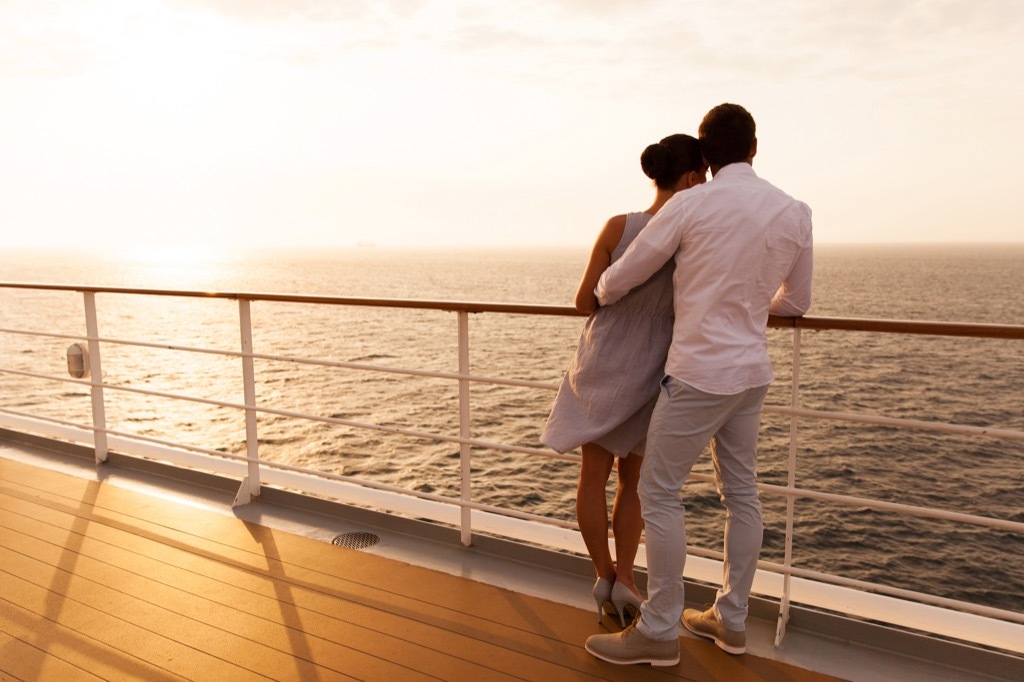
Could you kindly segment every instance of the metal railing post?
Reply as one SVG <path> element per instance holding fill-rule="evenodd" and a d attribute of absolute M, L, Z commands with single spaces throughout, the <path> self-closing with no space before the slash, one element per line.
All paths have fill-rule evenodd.
<path fill-rule="evenodd" d="M 261 490 L 261 478 L 259 462 L 254 367 L 250 301 L 244 298 L 239 298 L 239 310 L 245 413 L 246 433 L 247 473 L 242 482 L 233 504 L 235 506 L 247 504 L 259 497 Z"/>
<path fill-rule="evenodd" d="M 783 586 L 775 642 L 776 647 L 780 645 L 784 637 L 789 618 L 793 537 L 795 496 L 792 494 L 796 486 L 796 470 L 798 423 L 798 416 L 792 413 L 790 420 L 788 471 L 786 507 L 786 521 Z M 800 334 L 800 328 L 794 328 L 793 339 L 791 386 L 791 396 L 790 407 L 795 410 L 799 405 Z"/>
<path fill-rule="evenodd" d="M 108 453 L 108 443 L 105 416 L 105 407 L 97 316 L 94 292 L 84 292 L 84 298 L 91 384 L 90 388 L 93 424 L 93 435 L 95 459 L 96 464 L 106 462 Z"/>
<path fill-rule="evenodd" d="M 470 370 L 469 349 L 468 312 L 462 309 L 458 313 L 458 363 L 459 385 L 459 432 L 461 441 L 460 446 L 460 467 L 461 471 L 460 500 L 467 503 L 472 500 L 471 481 L 471 446 L 464 441 L 470 438 L 470 383 L 468 378 Z M 472 546 L 472 526 L 471 509 L 463 504 L 461 508 L 461 541 L 464 546 Z"/>

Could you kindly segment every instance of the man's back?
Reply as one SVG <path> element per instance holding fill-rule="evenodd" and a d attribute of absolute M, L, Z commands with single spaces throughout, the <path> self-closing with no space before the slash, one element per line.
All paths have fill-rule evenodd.
<path fill-rule="evenodd" d="M 598 285 L 598 296 L 602 303 L 612 302 L 643 281 L 670 257 L 675 259 L 674 299 L 676 320 L 665 372 L 707 393 L 727 395 L 769 383 L 772 377 L 765 335 L 768 314 L 801 315 L 810 304 L 812 245 L 810 208 L 758 177 L 748 163 L 734 163 L 721 168 L 712 181 L 677 194 L 659 211 L 621 259 L 607 270 Z"/>
<path fill-rule="evenodd" d="M 809 250 L 812 243 L 810 209 L 759 177 L 748 163 L 735 163 L 721 169 L 713 180 L 680 198 L 677 219 L 680 223 L 675 282 L 676 326 L 666 372 L 710 393 L 731 394 L 772 381 L 764 332 L 773 298 L 801 255 Z M 788 299 L 790 313 L 802 314 L 810 304 L 810 274 L 808 270 L 806 287 L 793 287 L 798 300 Z"/>

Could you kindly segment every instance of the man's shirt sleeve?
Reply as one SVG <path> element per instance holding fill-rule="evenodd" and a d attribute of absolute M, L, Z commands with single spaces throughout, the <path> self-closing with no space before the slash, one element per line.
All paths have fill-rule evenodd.
<path fill-rule="evenodd" d="M 811 233 L 810 212 L 807 208 L 807 243 L 800 251 L 790 272 L 774 296 L 769 310 L 770 314 L 783 317 L 797 317 L 806 313 L 810 306 L 812 297 L 813 253 L 813 242 Z"/>
<path fill-rule="evenodd" d="M 666 204 L 641 231 L 619 260 L 612 264 L 602 275 L 595 289 L 595 294 L 600 305 L 609 305 L 616 302 L 637 286 L 645 282 L 673 257 L 679 245 L 678 228 L 681 215 L 681 206 L 677 204 L 676 210 L 666 210 L 670 206 Z"/>

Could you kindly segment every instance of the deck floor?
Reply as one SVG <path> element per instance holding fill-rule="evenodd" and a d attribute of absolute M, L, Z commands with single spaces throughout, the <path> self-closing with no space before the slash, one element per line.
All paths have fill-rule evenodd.
<path fill-rule="evenodd" d="M 587 636 L 601 630 L 588 611 L 260 525 L 117 486 L 0 458 L 0 680 L 334 680 L 640 680 L 824 680 L 833 678 L 753 655 L 731 657 L 705 641 L 682 637 L 682 659 L 678 667 L 618 667 L 595 660 L 581 646 Z"/>

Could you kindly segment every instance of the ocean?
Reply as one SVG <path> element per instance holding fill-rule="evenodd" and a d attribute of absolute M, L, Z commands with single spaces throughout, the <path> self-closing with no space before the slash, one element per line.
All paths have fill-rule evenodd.
<path fill-rule="evenodd" d="M 353 248 L 322 252 L 277 252 L 198 258 L 170 251 L 124 257 L 36 253 L 0 253 L 0 282 L 30 282 L 147 288 L 570 305 L 587 257 L 587 249 L 414 250 Z M 1024 343 L 1011 341 L 820 331 L 801 336 L 800 398 L 802 407 L 1024 430 Z M 1024 522 L 1024 443 L 829 421 L 800 420 L 797 486 Z M 1024 535 L 955 523 L 918 519 L 849 506 L 797 500 L 795 566 L 1024 612 Z M 1024 245 L 817 246 L 813 316 L 1024 324 Z M 450 312 L 339 307 L 254 302 L 254 350 L 259 353 L 448 372 L 457 370 L 456 316 Z M 452 381 L 261 360 L 256 362 L 258 403 L 276 409 L 457 436 L 457 389 Z M 450 443 L 263 414 L 258 421 L 262 458 L 447 495 L 458 496 L 458 447 Z M 574 352 L 583 318 L 481 314 L 470 316 L 471 369 L 474 375 L 557 383 Z M 150 298 L 98 295 L 100 336 L 170 345 L 239 350 L 237 303 L 229 300 Z M 103 349 L 104 379 L 108 384 L 241 403 L 240 363 L 233 358 L 111 345 Z M 574 519 L 576 463 L 474 447 L 473 499 L 564 519 Z M 244 419 L 238 411 L 107 390 L 108 428 L 236 453 L 245 451 Z M 474 383 L 472 390 L 472 438 L 536 448 L 554 391 Z M 84 336 L 83 302 L 80 294 L 0 289 L 0 326 Z M 0 373 L 0 407 L 89 423 L 89 395 L 78 386 Z M 0 333 L 0 366 L 66 377 L 66 340 Z M 685 490 L 689 544 L 719 551 L 724 514 L 712 485 L 692 482 Z M 789 421 L 766 414 L 760 444 L 760 480 L 784 486 L 787 475 Z M 766 402 L 785 406 L 789 401 L 791 332 L 769 331 L 777 378 Z M 764 495 L 766 533 L 762 559 L 782 562 L 785 501 Z M 711 473 L 709 457 L 703 457 L 696 471 Z"/>

